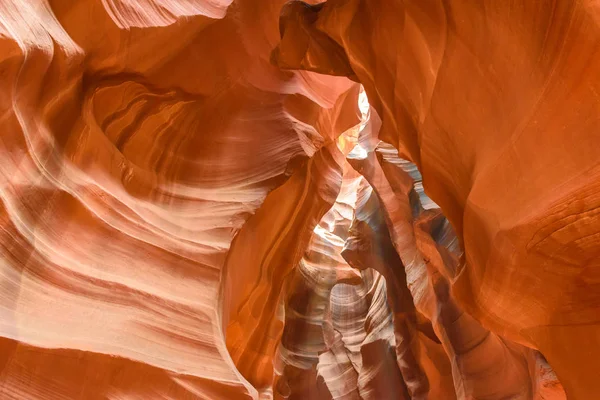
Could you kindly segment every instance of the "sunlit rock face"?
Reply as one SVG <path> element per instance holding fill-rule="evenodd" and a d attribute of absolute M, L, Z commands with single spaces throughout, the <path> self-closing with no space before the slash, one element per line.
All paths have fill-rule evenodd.
<path fill-rule="evenodd" d="M 592 400 L 600 394 L 600 274 L 599 216 L 600 196 L 600 56 L 600 8 L 592 1 L 493 1 L 337 0 L 302 2 L 239 0 L 6 0 L 0 3 L 0 227 L 0 400 L 153 399 L 496 400 Z"/>
<path fill-rule="evenodd" d="M 246 221 L 268 226 L 268 231 L 254 238 L 270 247 L 269 234 L 280 239 L 276 215 L 285 223 L 296 217 L 309 232 L 335 201 L 343 156 L 332 141 L 359 121 L 357 101 L 358 85 L 344 78 L 333 78 L 305 72 L 285 72 L 270 64 L 270 52 L 279 41 L 278 19 L 283 0 L 259 9 L 250 1 L 211 0 L 159 1 L 10 1 L 0 4 L 0 94 L 2 228 L 1 233 L 0 358 L 0 399 L 217 399 L 256 398 L 259 394 L 234 353 L 227 350 L 223 322 L 232 317 L 221 309 L 224 296 L 220 282 L 226 266 L 243 282 L 233 287 L 239 296 L 251 285 L 252 258 L 231 266 L 247 249 L 232 248 L 232 241 Z M 293 229 L 278 251 L 286 255 L 303 246 L 300 231 Z M 282 258 L 271 257 L 270 268 L 279 269 Z M 273 277 L 264 277 L 266 287 L 276 287 Z M 235 242 L 245 241 L 241 233 Z"/>
<path fill-rule="evenodd" d="M 451 254 L 427 238 L 440 222 L 429 212 L 413 220 L 415 253 L 405 206 L 394 204 L 405 190 L 401 181 L 394 185 L 384 164 L 372 171 L 372 185 L 379 195 L 396 249 L 406 267 L 407 279 L 418 310 L 421 302 L 438 304 L 432 322 L 440 340 L 459 333 L 442 332 L 435 324 L 461 310 L 468 315 L 456 324 L 465 328 L 475 321 L 498 338 L 488 337 L 489 354 L 508 346 L 505 373 L 510 373 L 503 388 L 511 392 L 525 387 L 523 357 L 533 362 L 512 344 L 540 351 L 556 372 L 570 399 L 592 399 L 600 393 L 598 370 L 600 355 L 600 266 L 599 262 L 600 202 L 600 120 L 600 52 L 600 9 L 595 1 L 484 1 L 330 0 L 316 7 L 299 2 L 289 3 L 281 14 L 282 40 L 273 57 L 280 66 L 348 77 L 362 83 L 382 126 L 377 136 L 397 149 L 402 158 L 412 161 L 422 173 L 424 188 L 453 226 L 464 255 Z M 434 293 L 428 293 L 416 267 L 424 261 L 428 268 L 440 269 L 440 277 L 432 281 Z M 460 348 L 443 344 L 450 356 Z M 463 376 L 465 389 L 470 378 Z M 533 394 L 522 391 L 524 398 Z"/>

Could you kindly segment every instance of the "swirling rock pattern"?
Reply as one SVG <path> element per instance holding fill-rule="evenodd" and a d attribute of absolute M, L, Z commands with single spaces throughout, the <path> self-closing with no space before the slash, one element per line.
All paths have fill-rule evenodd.
<path fill-rule="evenodd" d="M 258 394 L 227 351 L 222 324 L 220 283 L 233 238 L 250 216 L 268 207 L 270 190 L 289 201 L 281 213 L 286 220 L 300 206 L 298 219 L 326 212 L 335 198 L 336 161 L 328 143 L 358 121 L 355 84 L 341 78 L 329 78 L 312 74 L 283 72 L 269 63 L 270 51 L 277 44 L 280 2 L 259 15 L 251 2 L 196 0 L 181 2 L 157 1 L 35 1 L 6 1 L 0 4 L 0 121 L 3 131 L 1 174 L 2 217 L 1 298 L 2 372 L 0 398 L 9 399 L 253 398 Z M 296 205 L 294 194 L 305 199 Z"/>
<path fill-rule="evenodd" d="M 362 83 L 372 105 L 382 121 L 378 137 L 398 149 L 401 157 L 414 162 L 423 175 L 424 187 L 455 229 L 464 254 L 447 279 L 456 302 L 473 318 L 500 337 L 540 351 L 555 370 L 570 399 L 594 399 L 600 392 L 597 370 L 600 353 L 598 234 L 600 225 L 597 211 L 600 199 L 600 138 L 597 128 L 600 108 L 598 71 L 600 67 L 600 11 L 595 1 L 513 1 L 497 2 L 382 0 L 331 0 L 316 7 L 292 1 L 282 13 L 282 40 L 275 59 L 283 68 L 298 68 L 351 78 Z M 391 236 L 401 257 L 404 251 L 412 251 L 405 236 L 396 234 L 395 209 L 388 209 Z M 427 292 L 413 287 L 416 306 Z M 385 205 L 388 192 L 385 183 L 379 191 Z M 411 286 L 413 264 L 406 264 L 408 281 Z M 310 43 L 301 48 L 292 43 Z"/>
<path fill-rule="evenodd" d="M 600 348 L 600 218 L 600 96 L 600 9 L 594 0 L 520 1 L 315 0 L 308 2 L 233 0 L 1 0 L 0 9 L 0 400 L 256 399 L 393 400 L 455 399 L 590 400 L 598 397 Z"/>

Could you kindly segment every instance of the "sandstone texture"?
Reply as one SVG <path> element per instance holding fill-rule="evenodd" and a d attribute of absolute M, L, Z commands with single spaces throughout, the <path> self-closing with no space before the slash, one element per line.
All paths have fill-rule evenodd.
<path fill-rule="evenodd" d="M 600 397 L 600 4 L 595 0 L 334 0 L 310 2 L 275 0 L 0 0 L 0 400 L 238 400 L 594 400 Z"/>

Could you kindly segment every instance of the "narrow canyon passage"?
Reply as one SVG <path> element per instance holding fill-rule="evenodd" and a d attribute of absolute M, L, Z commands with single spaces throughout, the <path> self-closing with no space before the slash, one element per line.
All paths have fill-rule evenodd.
<path fill-rule="evenodd" d="M 417 399 L 440 398 L 476 399 L 558 399 L 566 397 L 561 385 L 551 368 L 539 353 L 489 331 L 464 311 L 450 293 L 450 283 L 456 276 L 462 253 L 456 234 L 438 206 L 424 192 L 420 173 L 414 164 L 399 157 L 398 151 L 375 136 L 380 120 L 375 111 L 370 109 L 365 91 L 361 88 L 358 97 L 358 107 L 362 115 L 360 123 L 341 134 L 330 151 L 338 154 L 335 173 L 321 169 L 322 179 L 337 186 L 337 196 L 300 249 L 303 253 L 300 259 L 287 263 L 288 269 L 263 270 L 268 264 L 239 263 L 237 267 L 252 268 L 258 276 L 245 278 L 244 284 L 269 277 L 269 283 L 279 286 L 255 285 L 248 295 L 223 311 L 242 310 L 231 314 L 226 332 L 228 347 L 239 370 L 265 399 Z M 247 228 L 254 229 L 253 236 L 261 235 L 251 219 L 239 235 L 243 237 Z M 232 278 L 238 275 L 237 271 L 227 270 Z M 231 291 L 230 283 L 227 279 L 224 286 Z M 271 323 L 265 337 L 265 323 Z"/>
<path fill-rule="evenodd" d="M 0 400 L 595 400 L 600 398 L 600 10 L 597 0 L 308 0 L 0 0 Z"/>

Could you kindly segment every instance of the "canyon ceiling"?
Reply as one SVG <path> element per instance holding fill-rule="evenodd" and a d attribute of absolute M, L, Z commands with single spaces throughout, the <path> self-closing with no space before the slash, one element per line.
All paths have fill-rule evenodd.
<path fill-rule="evenodd" d="M 279 0 L 0 0 L 0 400 L 308 399 L 329 400 L 594 400 L 600 398 L 600 2 L 596 0 L 335 0 L 307 2 Z"/>

